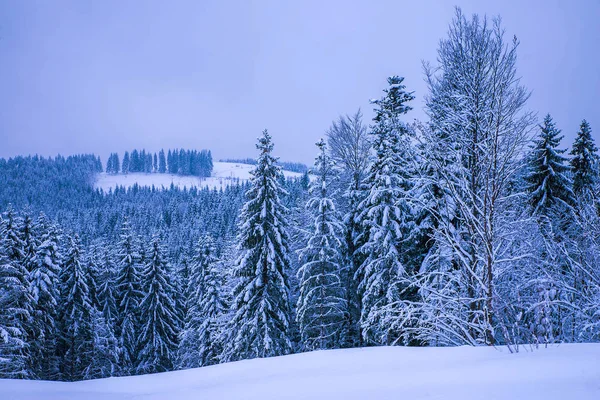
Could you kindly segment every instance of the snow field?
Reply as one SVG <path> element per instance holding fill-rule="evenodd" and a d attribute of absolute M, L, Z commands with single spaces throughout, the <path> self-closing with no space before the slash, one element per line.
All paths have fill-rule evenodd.
<path fill-rule="evenodd" d="M 40 381 L 0 380 L 0 397 L 4 400 L 115 400 L 120 399 L 151 400 L 245 399 L 249 400 L 294 399 L 334 400 L 383 399 L 505 400 L 600 399 L 600 344 L 566 344 L 533 350 L 523 347 L 518 354 L 510 354 L 507 348 L 477 347 L 418 348 L 396 347 L 383 347 L 322 351 L 263 359 L 248 360 L 202 368 L 156 374 L 69 383 Z"/>

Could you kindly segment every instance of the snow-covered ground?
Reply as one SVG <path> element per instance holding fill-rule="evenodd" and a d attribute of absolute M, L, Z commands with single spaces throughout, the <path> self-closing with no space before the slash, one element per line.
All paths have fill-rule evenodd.
<path fill-rule="evenodd" d="M 485 347 L 429 348 L 384 347 L 314 352 L 267 359 L 256 359 L 196 369 L 159 374 L 68 383 L 36 381 L 0 380 L 0 398 L 4 400 L 63 400 L 163 399 L 167 400 L 270 399 L 377 399 L 435 399 L 452 400 L 483 399 L 487 400 L 508 399 L 512 400 L 557 399 L 600 400 L 600 344 L 569 344 L 531 351 L 522 348 L 519 354 L 511 354 L 504 348 L 497 349 Z"/>
<path fill-rule="evenodd" d="M 99 173 L 93 187 L 103 189 L 105 192 L 118 186 L 130 187 L 136 183 L 141 186 L 154 186 L 158 188 L 168 188 L 173 184 L 177 187 L 181 188 L 186 187 L 188 188 L 195 187 L 223 188 L 229 185 L 250 179 L 250 172 L 255 166 L 239 163 L 215 162 L 212 176 L 207 178 L 201 178 L 193 176 L 182 176 L 170 174 L 146 173 L 113 174 Z M 286 177 L 300 177 L 302 174 L 288 171 L 282 171 Z"/>

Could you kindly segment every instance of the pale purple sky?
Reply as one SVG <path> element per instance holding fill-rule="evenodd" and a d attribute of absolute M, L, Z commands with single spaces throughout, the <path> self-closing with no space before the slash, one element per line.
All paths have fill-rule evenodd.
<path fill-rule="evenodd" d="M 310 162 L 314 159 L 316 141 L 340 113 L 351 113 L 361 107 L 368 118 L 372 115 L 369 99 L 379 97 L 389 75 L 406 76 L 406 86 L 418 96 L 409 119 L 425 117 L 422 110 L 425 87 L 420 61 L 435 61 L 438 40 L 444 38 L 456 4 L 467 14 L 501 15 L 509 38 L 515 33 L 520 40 L 519 71 L 525 85 L 534 92 L 528 106 L 541 116 L 550 111 L 569 146 L 583 117 L 591 123 L 595 139 L 600 135 L 600 0 L 406 1 L 205 1 L 126 1 L 0 0 L 0 157 L 37 153 L 47 155 L 95 152 L 105 160 L 108 152 L 144 148 L 153 152 L 161 148 L 210 148 L 216 158 L 253 157 L 255 138 L 267 127 L 274 137 L 276 154 L 284 160 Z"/>

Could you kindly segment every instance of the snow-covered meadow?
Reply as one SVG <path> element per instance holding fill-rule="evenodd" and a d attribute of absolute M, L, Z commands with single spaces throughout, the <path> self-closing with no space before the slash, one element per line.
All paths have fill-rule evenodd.
<path fill-rule="evenodd" d="M 145 186 L 149 187 L 153 185 L 157 188 L 168 188 L 172 185 L 179 188 L 204 187 L 220 189 L 232 184 L 249 180 L 251 176 L 250 173 L 255 166 L 249 164 L 222 162 L 214 162 L 213 172 L 211 177 L 205 178 L 194 176 L 183 176 L 175 174 L 143 173 L 113 174 L 99 173 L 93 187 L 101 189 L 106 192 L 119 186 L 130 187 L 137 183 L 140 186 Z M 285 177 L 301 177 L 300 173 L 288 171 L 283 171 Z"/>
<path fill-rule="evenodd" d="M 263 359 L 248 360 L 195 369 L 139 376 L 102 379 L 72 383 L 16 380 L 0 380 L 0 397 L 4 400 L 106 400 L 129 399 L 143 400 L 232 399 L 261 400 L 278 399 L 345 399 L 412 399 L 476 400 L 557 399 L 596 400 L 600 398 L 600 344 L 567 344 L 534 350 L 522 347 L 518 354 L 510 354 L 505 347 L 470 347 L 428 348 L 382 347 L 321 351 Z"/>

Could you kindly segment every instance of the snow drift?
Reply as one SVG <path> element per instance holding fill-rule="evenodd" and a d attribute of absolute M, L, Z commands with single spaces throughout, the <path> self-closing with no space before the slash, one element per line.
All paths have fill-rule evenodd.
<path fill-rule="evenodd" d="M 59 400 L 84 399 L 88 400 L 145 399 L 185 400 L 212 399 L 379 399 L 443 399 L 447 400 L 492 399 L 579 399 L 600 399 L 600 344 L 567 344 L 534 350 L 523 348 L 516 354 L 510 354 L 506 348 L 475 347 L 431 348 L 383 347 L 313 352 L 273 358 L 249 360 L 196 369 L 141 376 L 103 379 L 71 383 L 38 381 L 0 380 L 0 398 L 4 400 Z"/>

